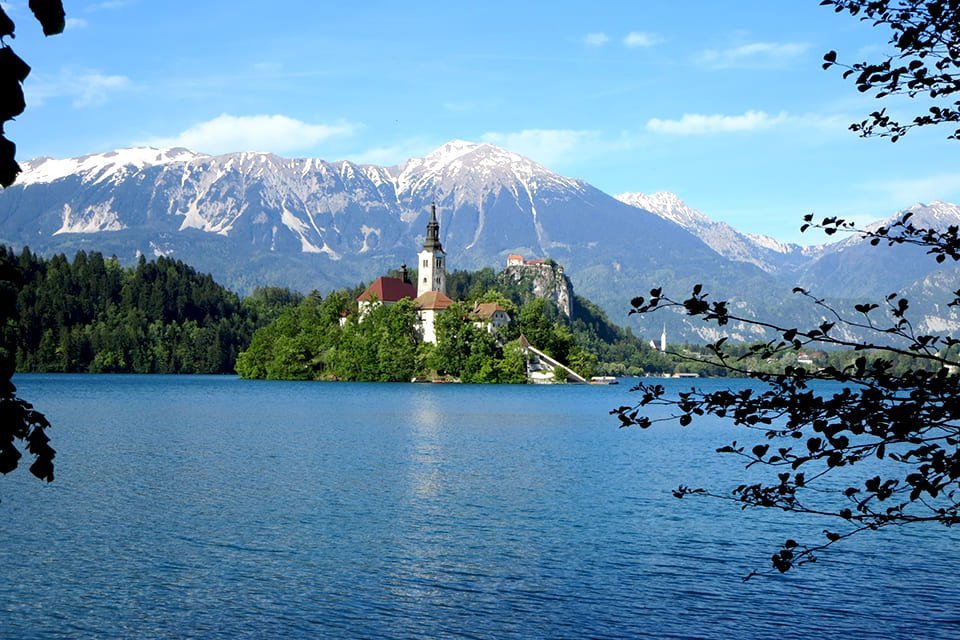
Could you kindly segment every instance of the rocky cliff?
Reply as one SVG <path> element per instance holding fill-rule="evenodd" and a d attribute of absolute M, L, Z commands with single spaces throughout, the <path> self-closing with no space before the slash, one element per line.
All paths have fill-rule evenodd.
<path fill-rule="evenodd" d="M 510 287 L 514 287 L 531 292 L 534 297 L 549 299 L 567 318 L 571 317 L 572 311 L 573 289 L 571 282 L 565 275 L 563 267 L 551 260 L 530 263 L 509 265 L 498 275 L 498 281 Z"/>

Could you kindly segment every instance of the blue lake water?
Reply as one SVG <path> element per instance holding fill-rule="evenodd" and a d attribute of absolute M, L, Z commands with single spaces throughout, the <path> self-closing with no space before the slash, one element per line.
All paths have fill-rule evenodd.
<path fill-rule="evenodd" d="M 257 382 L 225 377 L 17 375 L 18 391 L 51 419 L 57 480 L 46 486 L 21 469 L 0 480 L 0 638 L 302 638 L 960 638 L 960 532 L 937 527 L 886 532 L 849 541 L 814 565 L 782 576 L 740 581 L 751 569 L 768 567 L 768 557 L 787 536 L 819 541 L 826 523 L 761 511 L 741 512 L 735 505 L 713 500 L 675 500 L 669 491 L 678 485 L 734 487 L 744 471 L 736 461 L 713 450 L 736 435 L 718 423 L 621 430 L 608 410 L 632 400 L 627 387 L 563 387 Z M 691 381 L 666 381 L 682 390 Z"/>

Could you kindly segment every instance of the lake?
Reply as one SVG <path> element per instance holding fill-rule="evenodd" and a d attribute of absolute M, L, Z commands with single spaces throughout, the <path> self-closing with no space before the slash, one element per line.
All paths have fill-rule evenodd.
<path fill-rule="evenodd" d="M 861 536 L 822 556 L 820 562 L 782 576 L 741 580 L 750 570 L 769 567 L 769 557 L 788 536 L 819 543 L 827 523 L 765 511 L 742 511 L 734 504 L 708 499 L 674 499 L 669 492 L 679 484 L 731 488 L 743 475 L 740 463 L 713 450 L 738 435 L 722 423 L 700 422 L 685 430 L 671 423 L 646 431 L 619 428 L 609 409 L 633 401 L 628 386 L 502 386 L 268 382 L 197 376 L 17 375 L 18 393 L 48 415 L 56 458 L 56 482 L 43 485 L 22 468 L 0 479 L 0 638 L 586 638 L 960 638 L 960 532 L 934 526 Z M 663 381 L 675 390 L 726 381 Z"/>

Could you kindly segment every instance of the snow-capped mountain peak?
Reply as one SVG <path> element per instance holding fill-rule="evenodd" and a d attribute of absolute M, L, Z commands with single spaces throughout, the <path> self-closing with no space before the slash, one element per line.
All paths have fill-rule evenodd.
<path fill-rule="evenodd" d="M 422 158 L 411 159 L 403 166 L 396 178 L 397 193 L 424 195 L 426 190 L 431 190 L 439 200 L 452 196 L 452 202 L 458 206 L 465 203 L 480 204 L 487 193 L 503 188 L 517 195 L 522 192 L 533 193 L 542 188 L 582 191 L 584 186 L 579 180 L 563 177 L 530 159 L 488 143 L 477 143 L 455 140 L 445 144 Z"/>
<path fill-rule="evenodd" d="M 180 162 L 187 162 L 204 156 L 182 148 L 160 149 L 149 147 L 130 148 L 66 159 L 41 158 L 24 163 L 23 172 L 17 179 L 17 184 L 24 185 L 49 183 L 73 175 L 79 175 L 84 182 L 97 183 L 139 171 L 148 167 Z"/>
<path fill-rule="evenodd" d="M 673 222 L 696 235 L 716 252 L 732 260 L 751 263 L 770 273 L 775 273 L 787 268 L 807 253 L 798 245 L 783 243 L 767 236 L 740 233 L 726 223 L 714 221 L 702 213 L 690 207 L 674 193 L 660 192 L 649 195 L 635 192 L 621 194 L 615 197 L 624 203 L 644 209 Z"/>
<path fill-rule="evenodd" d="M 421 159 L 411 159 L 404 167 L 405 172 L 420 170 L 435 173 L 460 173 L 464 171 L 480 172 L 488 175 L 510 173 L 521 178 L 527 178 L 537 175 L 556 175 L 548 169 L 528 158 L 488 143 L 476 143 L 460 140 L 454 140 L 443 145 Z"/>
<path fill-rule="evenodd" d="M 674 222 L 691 231 L 698 232 L 717 224 L 705 215 L 698 211 L 691 208 L 675 194 L 670 192 L 659 192 L 652 194 L 645 194 L 638 192 L 621 193 L 615 197 L 624 203 L 647 210 Z"/>
<path fill-rule="evenodd" d="M 888 224 L 900 217 L 907 211 L 913 214 L 910 221 L 916 227 L 943 229 L 951 225 L 960 224 L 960 206 L 938 200 L 934 200 L 927 203 L 917 203 L 883 223 Z"/>
<path fill-rule="evenodd" d="M 466 155 L 477 150 L 484 145 L 462 140 L 452 140 L 439 147 L 422 158 L 422 162 L 426 165 L 434 167 L 448 165 L 456 161 Z"/>
<path fill-rule="evenodd" d="M 908 222 L 916 228 L 944 230 L 951 225 L 960 225 L 960 206 L 939 200 L 933 200 L 928 203 L 917 203 L 884 219 L 873 222 L 864 226 L 864 230 L 873 232 L 882 227 L 888 227 L 901 219 L 908 212 L 912 215 Z M 859 234 L 853 233 L 835 243 L 838 249 L 856 246 L 867 241 Z M 893 235 L 898 235 L 895 231 Z"/>

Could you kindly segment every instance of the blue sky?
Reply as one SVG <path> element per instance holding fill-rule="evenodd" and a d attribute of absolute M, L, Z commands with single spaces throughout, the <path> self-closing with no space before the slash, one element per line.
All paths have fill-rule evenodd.
<path fill-rule="evenodd" d="M 141 0 L 65 1 L 69 24 L 64 34 L 44 39 L 23 1 L 2 3 L 17 25 L 17 38 L 8 43 L 34 68 L 26 83 L 28 110 L 6 129 L 23 160 L 39 156 L 66 157 L 136 145 L 181 146 L 208 153 L 260 149 L 286 156 L 392 164 L 423 155 L 451 139 L 488 141 L 525 155 L 564 175 L 582 178 L 609 193 L 671 191 L 702 212 L 739 229 L 807 243 L 823 238 L 797 232 L 803 214 L 840 215 L 860 220 L 881 218 L 921 200 L 960 201 L 960 142 L 946 140 L 947 130 L 920 130 L 897 143 L 859 138 L 846 127 L 881 105 L 832 71 L 820 70 L 822 54 L 835 48 L 846 61 L 884 53 L 887 33 L 807 0 L 568 2 L 563 1 L 393 2 L 370 0 L 356 3 Z M 918 106 L 905 99 L 886 105 L 895 114 Z"/>

